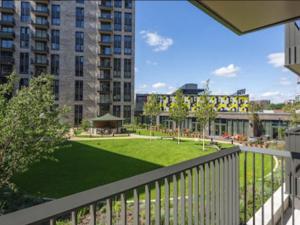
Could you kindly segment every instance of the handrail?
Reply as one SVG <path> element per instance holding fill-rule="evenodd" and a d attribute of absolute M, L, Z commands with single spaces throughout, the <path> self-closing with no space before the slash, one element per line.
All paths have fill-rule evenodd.
<path fill-rule="evenodd" d="M 287 158 L 292 159 L 300 159 L 300 153 L 288 151 L 282 150 L 270 149 L 260 148 L 254 147 L 240 146 L 240 150 L 243 152 L 249 152 L 262 154 L 274 156 Z"/>
<path fill-rule="evenodd" d="M 218 159 L 235 154 L 240 152 L 240 148 L 238 146 L 228 149 L 187 161 L 171 166 L 162 168 L 125 179 L 75 194 L 56 200 L 8 214 L 0 217 L 0 225 L 7 225 L 30 224 L 42 222 L 61 215 L 68 213 L 79 208 L 84 207 L 97 202 L 139 187 L 165 178 L 182 172 L 211 162 Z"/>

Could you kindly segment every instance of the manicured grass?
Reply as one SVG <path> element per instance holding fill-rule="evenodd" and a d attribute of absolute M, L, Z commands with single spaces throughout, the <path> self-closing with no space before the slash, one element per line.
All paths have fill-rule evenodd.
<path fill-rule="evenodd" d="M 112 139 L 110 140 L 95 140 L 70 142 L 68 147 L 65 147 L 57 151 L 54 155 L 55 161 L 45 160 L 35 164 L 26 172 L 15 176 L 14 181 L 19 188 L 29 194 L 46 197 L 54 198 L 58 198 L 119 180 L 159 168 L 171 165 L 194 158 L 213 153 L 215 149 L 207 147 L 206 151 L 202 151 L 202 142 L 183 141 L 179 146 L 176 141 L 166 140 L 129 139 Z M 247 171 L 248 183 L 252 178 L 252 155 L 248 153 L 248 161 Z M 259 156 L 256 159 L 256 179 L 260 179 L 261 164 Z M 271 163 L 270 159 L 265 159 L 265 175 L 271 170 Z M 240 170 L 241 178 L 243 178 L 243 168 L 241 165 Z M 243 162 L 244 156 L 241 154 L 240 166 Z M 228 143 L 222 147 L 231 147 Z"/>
<path fill-rule="evenodd" d="M 167 140 L 153 140 L 135 139 L 119 140 L 115 139 L 113 140 L 98 140 L 74 142 L 70 142 L 70 147 L 65 147 L 55 153 L 54 157 L 57 161 L 45 160 L 35 164 L 26 172 L 15 177 L 14 181 L 20 189 L 30 194 L 34 195 L 57 198 L 81 191 L 128 177 L 162 167 L 167 166 L 215 152 L 212 148 L 202 152 L 201 143 L 197 143 L 189 141 L 185 141 L 178 145 L 175 141 Z"/>

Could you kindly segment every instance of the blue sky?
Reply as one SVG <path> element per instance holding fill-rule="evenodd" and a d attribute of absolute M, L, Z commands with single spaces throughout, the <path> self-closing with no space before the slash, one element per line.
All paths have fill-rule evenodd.
<path fill-rule="evenodd" d="M 252 99 L 270 99 L 274 102 L 279 102 L 293 98 L 297 92 L 297 76 L 283 68 L 284 32 L 284 26 L 279 26 L 242 36 L 238 36 L 214 20 L 191 4 L 183 1 L 136 1 L 136 93 L 154 92 L 159 93 L 167 93 L 186 83 L 198 83 L 200 87 L 206 79 L 211 79 L 211 91 L 216 94 L 233 94 L 237 89 L 246 88 Z"/>

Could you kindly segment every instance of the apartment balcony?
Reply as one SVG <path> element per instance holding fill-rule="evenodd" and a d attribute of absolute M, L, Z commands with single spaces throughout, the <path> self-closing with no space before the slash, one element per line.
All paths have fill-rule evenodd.
<path fill-rule="evenodd" d="M 37 16 L 41 16 L 48 17 L 49 15 L 49 8 L 47 7 L 35 7 L 37 8 L 31 7 L 31 11 Z"/>
<path fill-rule="evenodd" d="M 98 52 L 98 55 L 102 58 L 111 58 L 113 56 L 111 52 L 100 52 L 102 51 Z"/>
<path fill-rule="evenodd" d="M 14 58 L 9 56 L 1 56 L 0 54 L 0 64 L 3 65 L 13 65 L 14 63 Z"/>
<path fill-rule="evenodd" d="M 98 4 L 99 8 L 102 10 L 113 10 L 113 5 L 112 1 L 100 1 Z"/>
<path fill-rule="evenodd" d="M 40 41 L 46 41 L 44 42 L 49 41 L 49 34 L 47 33 L 43 34 L 37 33 L 32 33 L 31 36 L 33 40 Z"/>
<path fill-rule="evenodd" d="M 101 95 L 98 100 L 98 104 L 112 104 L 112 99 L 111 95 Z"/>
<path fill-rule="evenodd" d="M 101 73 L 97 75 L 98 80 L 103 81 L 111 81 L 112 80 L 112 76 L 111 78 L 110 74 L 101 74 Z"/>
<path fill-rule="evenodd" d="M 33 0 L 34 2 L 44 4 L 48 4 L 51 0 Z"/>
<path fill-rule="evenodd" d="M 1 38 L 8 39 L 14 39 L 15 37 L 15 32 L 13 31 L 1 31 L 0 29 L 0 40 Z"/>
<path fill-rule="evenodd" d="M 100 14 L 98 18 L 100 21 L 107 22 L 112 22 L 113 18 L 114 17 L 110 14 L 102 14 L 101 15 Z"/>
<path fill-rule="evenodd" d="M 109 89 L 105 89 L 101 88 L 97 91 L 102 95 L 109 95 L 113 92 Z"/>
<path fill-rule="evenodd" d="M 110 48 L 113 44 L 114 43 L 110 40 L 111 41 L 105 40 L 99 40 L 99 45 L 106 46 L 110 46 Z"/>
<path fill-rule="evenodd" d="M 12 213 L 0 217 L 0 224 L 10 225 L 45 224 L 81 224 L 78 218 L 78 212 L 85 212 L 85 224 L 97 225 L 101 219 L 104 224 L 162 224 L 166 225 L 177 224 L 229 225 L 264 224 L 281 224 L 281 218 L 288 222 L 283 224 L 297 225 L 300 220 L 299 211 L 295 209 L 296 203 L 295 180 L 296 168 L 293 163 L 300 159 L 300 155 L 285 151 L 240 147 L 236 146 L 230 149 L 222 150 L 212 154 L 190 160 L 171 166 L 161 168 L 142 174 L 56 200 Z M 284 192 L 284 179 L 291 181 L 292 193 Z M 277 165 L 277 169 L 271 169 L 269 174 L 263 174 L 268 161 L 273 166 Z M 290 173 L 285 174 L 285 168 L 293 168 Z M 247 177 L 251 174 L 251 180 Z M 263 176 L 258 177 L 259 173 Z M 266 187 L 270 188 L 268 192 Z M 260 194 L 260 198 L 256 197 Z"/>
<path fill-rule="evenodd" d="M 15 51 L 15 45 L 13 44 L 11 45 L 0 45 L 0 51 L 11 51 L 11 52 Z"/>
<path fill-rule="evenodd" d="M 108 70 L 112 69 L 112 65 L 109 63 L 99 63 L 98 66 L 101 70 L 102 69 Z"/>
<path fill-rule="evenodd" d="M 0 18 L 0 25 L 5 26 L 15 26 L 15 20 L 13 19 L 8 20 L 4 20 Z"/>
<path fill-rule="evenodd" d="M 8 4 L 4 5 L 1 5 L 0 8 L 0 12 L 3 13 L 7 13 L 14 14 L 15 12 L 15 8 L 14 4 Z"/>
<path fill-rule="evenodd" d="M 48 66 L 49 62 L 48 60 L 49 59 L 45 60 L 31 59 L 31 64 L 35 65 L 36 66 Z"/>
<path fill-rule="evenodd" d="M 32 26 L 37 27 L 35 28 L 48 29 L 49 27 L 49 22 L 47 21 L 42 21 L 44 22 L 38 21 L 34 21 L 32 20 L 31 22 Z"/>
<path fill-rule="evenodd" d="M 35 46 L 31 46 L 31 50 L 35 53 L 40 54 L 48 54 L 49 53 L 49 49 L 48 46 L 41 47 Z"/>
<path fill-rule="evenodd" d="M 107 25 L 103 25 L 99 27 L 99 32 L 101 33 L 108 34 L 112 34 L 113 32 L 113 28 L 110 24 L 109 26 Z"/>

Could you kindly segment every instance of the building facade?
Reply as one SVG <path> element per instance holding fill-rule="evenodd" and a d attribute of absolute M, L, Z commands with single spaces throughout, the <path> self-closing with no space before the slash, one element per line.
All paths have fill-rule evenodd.
<path fill-rule="evenodd" d="M 20 86 L 27 85 L 30 79 L 43 73 L 49 73 L 55 76 L 54 87 L 55 99 L 60 106 L 66 106 L 70 108 L 68 119 L 70 124 L 79 125 L 83 119 L 89 119 L 109 113 L 122 118 L 129 122 L 133 119 L 134 111 L 134 95 L 135 21 L 135 3 L 131 0 L 96 0 L 92 1 L 84 0 L 61 1 L 55 0 L 0 0 L 0 79 L 5 82 L 5 77 L 14 70 L 20 75 Z"/>
<path fill-rule="evenodd" d="M 239 91 L 232 95 L 210 95 L 210 101 L 217 113 L 217 117 L 214 121 L 210 121 L 209 127 L 205 134 L 212 136 L 217 136 L 230 135 L 228 136 L 240 135 L 248 137 L 252 137 L 257 131 L 257 125 L 254 125 L 252 121 L 252 115 L 249 111 L 249 102 L 250 104 L 249 96 L 245 94 L 245 91 L 239 92 Z M 290 119 L 290 114 L 286 113 L 269 110 L 270 111 L 259 112 L 257 113 L 260 123 L 259 125 L 261 134 L 274 139 L 278 138 L 281 134 L 283 129 L 289 128 L 288 127 Z M 182 128 L 187 129 L 190 131 L 200 132 L 199 125 L 195 116 L 195 108 L 197 101 L 201 101 L 201 91 L 196 94 L 197 86 L 194 86 L 194 94 L 184 94 L 185 103 L 188 105 L 189 110 L 189 114 L 185 120 L 181 124 Z M 170 107 L 174 99 L 174 94 L 170 95 L 165 95 L 157 95 L 160 106 L 161 113 L 156 119 L 156 124 L 164 127 L 168 129 L 176 129 L 177 125 L 171 120 L 169 112 Z M 143 111 L 144 105 L 147 101 L 148 94 L 136 94 L 136 106 L 135 113 L 139 123 L 149 123 L 149 118 L 143 116 Z"/>

